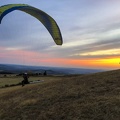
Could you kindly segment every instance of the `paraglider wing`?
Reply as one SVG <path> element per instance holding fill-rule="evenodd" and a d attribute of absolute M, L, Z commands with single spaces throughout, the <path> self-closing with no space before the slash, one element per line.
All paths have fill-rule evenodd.
<path fill-rule="evenodd" d="M 27 13 L 38 19 L 47 29 L 51 35 L 57 45 L 62 45 L 63 41 L 62 40 L 62 36 L 59 28 L 55 20 L 50 16 L 46 13 L 41 10 L 38 9 L 34 7 L 24 4 L 10 4 L 2 6 L 0 8 L 0 24 L 2 20 L 5 15 L 15 10 L 19 10 Z"/>

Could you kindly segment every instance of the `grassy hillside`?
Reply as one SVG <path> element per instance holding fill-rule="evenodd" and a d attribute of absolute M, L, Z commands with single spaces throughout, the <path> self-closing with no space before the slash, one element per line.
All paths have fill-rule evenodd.
<path fill-rule="evenodd" d="M 105 72 L 87 75 L 68 76 L 54 77 L 48 77 L 42 78 L 40 79 L 45 79 L 45 81 L 41 83 L 37 84 L 33 84 L 27 85 L 24 87 L 19 86 L 15 87 L 1 88 L 0 91 L 0 120 L 62 120 L 60 119 L 69 120 L 120 120 L 120 70 L 116 70 L 114 71 Z"/>

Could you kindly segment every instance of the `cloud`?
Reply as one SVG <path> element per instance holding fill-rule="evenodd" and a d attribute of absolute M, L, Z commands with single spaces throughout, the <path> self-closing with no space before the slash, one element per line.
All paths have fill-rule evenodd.
<path fill-rule="evenodd" d="M 118 37 L 119 38 L 115 38 L 107 39 L 109 38 L 94 40 L 95 41 L 91 43 L 90 39 L 87 39 L 85 43 L 84 39 L 83 41 L 71 42 L 69 42 L 60 47 L 56 46 L 51 47 L 45 50 L 44 52 L 45 52 L 49 51 L 48 52 L 53 54 L 56 57 L 67 58 L 71 59 L 75 58 L 79 59 L 90 58 L 101 58 L 111 56 L 119 56 L 119 52 L 118 54 L 120 47 L 120 38 Z M 100 52 L 106 52 L 106 54 L 100 54 Z M 93 55 L 93 53 L 96 53 L 96 55 Z M 116 48 L 118 52 L 115 51 Z M 112 52 L 112 53 L 110 52 L 111 50 Z M 107 53 L 108 51 L 108 55 Z"/>
<path fill-rule="evenodd" d="M 0 58 L 2 63 L 14 63 L 21 64 L 19 63 L 24 64 L 31 64 L 35 65 L 36 62 L 38 65 L 42 65 L 43 61 L 46 59 L 52 58 L 51 57 L 49 54 L 45 53 L 45 54 L 41 52 L 35 52 L 26 50 L 22 50 L 17 48 L 16 49 L 10 48 L 0 47 Z M 37 62 L 38 60 L 39 62 L 39 63 Z"/>
<path fill-rule="evenodd" d="M 94 58 L 92 57 L 96 58 L 94 57 L 99 58 L 97 57 L 101 58 L 109 56 L 119 56 L 120 54 L 119 55 L 120 49 L 120 38 L 117 39 L 107 40 L 106 40 L 99 41 L 92 43 L 84 45 L 83 46 L 74 48 L 75 52 L 74 50 L 73 54 L 69 55 L 73 58 L 73 57 L 80 58 Z"/>

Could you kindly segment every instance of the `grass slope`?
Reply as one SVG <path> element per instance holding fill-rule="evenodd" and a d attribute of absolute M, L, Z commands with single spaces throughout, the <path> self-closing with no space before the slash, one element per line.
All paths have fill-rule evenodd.
<path fill-rule="evenodd" d="M 53 77 L 53 80 L 46 80 L 45 82 L 38 84 L 27 85 L 24 87 L 18 86 L 16 87 L 0 89 L 0 120 L 62 120 L 60 119 L 69 120 L 120 120 L 120 70 L 114 70 L 116 71 L 112 71 L 87 75 L 73 76 L 69 76 Z"/>

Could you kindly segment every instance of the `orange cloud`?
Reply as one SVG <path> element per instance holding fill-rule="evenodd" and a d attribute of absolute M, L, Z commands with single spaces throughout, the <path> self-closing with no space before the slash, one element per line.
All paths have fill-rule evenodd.
<path fill-rule="evenodd" d="M 51 58 L 53 59 L 45 60 L 44 62 L 53 64 L 57 66 L 72 67 L 78 67 L 93 68 L 93 69 L 95 68 L 100 69 L 98 68 L 104 69 L 102 68 L 107 69 L 116 69 L 120 68 L 120 63 L 119 65 L 120 59 L 120 58 L 112 58 L 98 59 L 81 59 L 83 60 L 79 59 L 62 59 L 56 58 L 58 59 L 53 58 L 55 59 Z"/>
<path fill-rule="evenodd" d="M 0 58 L 7 62 L 8 60 L 8 63 L 12 63 L 15 64 L 13 63 L 18 64 L 32 64 L 30 63 L 34 64 L 34 63 L 38 58 L 40 60 L 42 58 L 47 58 L 50 56 L 48 54 L 44 54 L 39 52 L 40 53 L 24 50 L 16 50 L 12 49 L 14 50 L 10 49 L 12 50 L 4 48 L 0 48 L 0 50 L 3 52 L 0 52 Z"/>
<path fill-rule="evenodd" d="M 116 57 L 118 56 L 114 57 L 105 58 L 97 59 L 93 58 L 89 59 L 76 59 L 60 58 L 56 58 L 50 55 L 48 54 L 50 53 L 46 53 L 44 54 L 39 52 L 39 53 L 31 51 L 23 50 L 6 50 L 6 48 L 1 48 L 0 46 L 0 60 L 1 60 L 0 62 L 3 61 L 7 63 L 18 64 L 32 65 L 45 66 L 56 66 L 60 67 L 58 66 L 65 67 L 72 67 L 89 68 L 99 68 L 97 69 L 101 68 L 101 69 L 103 68 L 116 69 L 120 67 L 119 61 L 120 63 L 120 58 Z"/>

